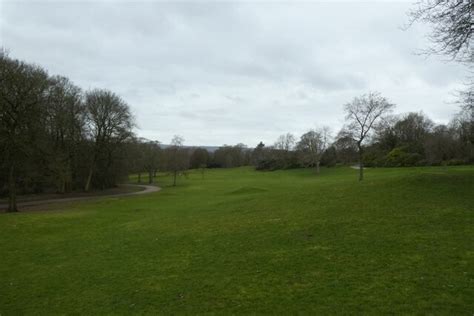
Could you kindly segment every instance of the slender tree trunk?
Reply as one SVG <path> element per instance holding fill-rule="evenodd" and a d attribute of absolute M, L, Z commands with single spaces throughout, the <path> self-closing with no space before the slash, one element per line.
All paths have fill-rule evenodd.
<path fill-rule="evenodd" d="M 359 181 L 362 181 L 363 179 L 363 150 L 361 145 L 357 146 L 359 147 Z"/>
<path fill-rule="evenodd" d="M 316 164 L 316 173 L 319 174 L 320 172 L 320 161 L 317 161 Z"/>
<path fill-rule="evenodd" d="M 153 171 L 150 170 L 149 173 L 149 182 L 147 183 L 152 184 L 153 182 Z"/>
<path fill-rule="evenodd" d="M 91 166 L 89 170 L 88 176 L 86 182 L 84 190 L 85 192 L 89 192 L 91 184 L 91 182 L 93 174 L 93 166 Z"/>
<path fill-rule="evenodd" d="M 71 165 L 71 160 L 69 157 L 67 165 L 67 174 L 65 178 L 64 187 L 64 193 L 70 192 L 72 187 L 73 171 Z"/>
<path fill-rule="evenodd" d="M 66 180 L 63 176 L 61 180 L 60 193 L 63 194 L 64 194 L 66 190 Z"/>
<path fill-rule="evenodd" d="M 95 166 L 96 165 L 96 161 L 98 157 L 98 152 L 99 144 L 96 140 L 95 144 L 94 149 L 92 160 L 85 186 L 85 192 L 88 192 L 90 189 Z"/>
<path fill-rule="evenodd" d="M 138 183 L 141 183 L 141 172 L 139 172 L 138 175 Z"/>
<path fill-rule="evenodd" d="M 174 175 L 173 178 L 173 186 L 176 186 L 177 170 L 175 170 L 173 174 Z"/>
<path fill-rule="evenodd" d="M 8 183 L 9 183 L 8 187 L 9 193 L 9 205 L 7 211 L 8 212 L 16 212 L 18 211 L 17 207 L 16 198 L 16 183 L 14 166 L 13 163 L 10 167 L 9 174 L 9 179 Z"/>

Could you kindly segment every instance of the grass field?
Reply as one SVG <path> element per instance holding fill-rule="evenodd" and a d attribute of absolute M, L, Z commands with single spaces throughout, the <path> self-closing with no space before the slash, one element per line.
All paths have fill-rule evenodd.
<path fill-rule="evenodd" d="M 386 314 L 474 314 L 474 167 L 434 168 L 368 169 L 363 183 L 357 181 L 357 171 L 347 168 L 323 169 L 320 177 L 307 170 L 256 172 L 248 168 L 207 171 L 203 180 L 200 173 L 191 173 L 188 179 L 180 178 L 178 187 L 170 187 L 170 178 L 160 177 L 161 192 L 135 197 L 114 198 L 64 205 L 61 210 L 0 215 L 0 315 L 49 314 L 204 313 L 282 313 L 293 312 L 329 314 L 353 313 Z"/>

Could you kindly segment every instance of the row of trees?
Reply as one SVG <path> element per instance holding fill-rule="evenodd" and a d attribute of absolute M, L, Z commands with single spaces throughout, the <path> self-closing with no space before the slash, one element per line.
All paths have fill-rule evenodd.
<path fill-rule="evenodd" d="M 225 145 L 212 152 L 205 148 L 184 146 L 184 139 L 180 136 L 174 136 L 169 145 L 162 145 L 158 142 L 141 138 L 132 140 L 127 143 L 126 151 L 132 166 L 131 172 L 138 174 L 138 183 L 142 182 L 142 173 L 146 172 L 148 176 L 148 183 L 153 183 L 158 171 L 166 172 L 171 174 L 173 179 L 173 185 L 176 185 L 178 175 L 185 174 L 187 169 L 228 168 L 250 165 L 251 151 L 245 145 L 241 144 L 233 146 Z"/>
<path fill-rule="evenodd" d="M 51 76 L 39 66 L 9 57 L 5 51 L 0 51 L 0 146 L 2 154 L 0 158 L 0 192 L 9 196 L 9 211 L 17 211 L 16 198 L 17 193 L 38 193 L 52 191 L 64 193 L 79 189 L 87 191 L 96 188 L 102 189 L 116 185 L 122 176 L 126 176 L 128 170 L 124 145 L 132 136 L 133 119 L 128 105 L 118 96 L 110 91 L 97 89 L 84 92 L 65 77 Z"/>
<path fill-rule="evenodd" d="M 98 89 L 84 92 L 64 77 L 50 76 L 41 67 L 11 58 L 3 51 L 0 56 L 0 145 L 3 153 L 0 158 L 0 193 L 9 195 L 9 211 L 16 211 L 16 193 L 38 193 L 52 191 L 63 193 L 78 190 L 102 189 L 114 186 L 131 172 L 138 173 L 140 182 L 143 171 L 148 174 L 148 181 L 152 182 L 158 170 L 171 172 L 175 183 L 178 175 L 187 169 L 229 167 L 253 165 L 259 170 L 270 170 L 300 167 L 314 167 L 319 174 L 320 165 L 351 164 L 358 163 L 360 170 L 359 179 L 363 179 L 363 166 L 402 166 L 473 163 L 474 120 L 472 90 L 462 93 L 462 112 L 446 125 L 437 125 L 422 113 L 411 113 L 399 116 L 390 115 L 395 106 L 378 93 L 371 93 L 355 98 L 344 106 L 346 114 L 346 124 L 334 138 L 327 127 L 309 130 L 298 139 L 290 133 L 280 136 L 272 146 L 266 146 L 262 143 L 252 150 L 241 144 L 233 146 L 225 145 L 212 152 L 202 148 L 183 147 L 184 139 L 178 136 L 174 137 L 170 145 L 164 147 L 155 141 L 135 138 L 132 132 L 133 120 L 129 107 L 121 98 L 112 92 Z"/>
<path fill-rule="evenodd" d="M 214 152 L 210 152 L 204 148 L 186 148 L 182 146 L 182 138 L 177 141 L 173 140 L 172 145 L 162 150 L 160 162 L 155 168 L 172 171 L 176 180 L 176 174 L 190 168 L 194 169 L 211 168 L 226 168 L 253 165 L 258 170 L 271 170 L 295 168 L 312 168 L 319 174 L 321 165 L 332 166 L 339 164 L 359 166 L 359 179 L 363 180 L 363 167 L 391 167 L 474 163 L 474 118 L 472 110 L 463 110 L 446 125 L 436 124 L 423 113 L 410 113 L 399 115 L 391 115 L 395 106 L 379 94 L 374 92 L 355 98 L 344 106 L 346 114 L 346 125 L 333 137 L 328 127 L 311 129 L 298 138 L 289 133 L 280 136 L 272 146 L 266 146 L 261 141 L 253 150 L 240 143 L 234 146 L 224 145 Z M 142 165 L 140 170 L 145 170 L 146 166 Z M 148 152 L 142 149 L 142 153 Z"/>
<path fill-rule="evenodd" d="M 360 170 L 359 179 L 363 179 L 363 165 L 386 167 L 455 164 L 467 164 L 474 163 L 474 110 L 465 108 L 447 124 L 436 124 L 423 113 L 411 113 L 400 115 L 390 115 L 394 105 L 389 102 L 378 93 L 370 93 L 354 99 L 344 106 L 346 114 L 346 125 L 339 131 L 335 137 L 331 137 L 328 128 L 322 128 L 309 131 L 301 136 L 298 142 L 292 134 L 281 135 L 273 146 L 267 148 L 261 143 L 255 148 L 253 155 L 257 157 L 256 163 L 257 169 L 270 170 L 298 167 L 314 167 L 318 174 L 320 165 L 332 166 L 336 164 L 357 164 Z"/>
<path fill-rule="evenodd" d="M 281 135 L 271 147 L 261 143 L 251 150 L 241 143 L 234 146 L 225 145 L 212 152 L 204 148 L 183 147 L 184 138 L 175 135 L 169 146 L 163 146 L 158 142 L 133 137 L 133 119 L 128 106 L 120 97 L 107 90 L 92 90 L 84 93 L 66 78 L 57 76 L 50 76 L 40 67 L 10 58 L 2 53 L 0 61 L 0 106 L 0 143 L 2 147 L 0 187 L 3 193 L 9 193 L 9 211 L 16 211 L 16 193 L 42 192 L 51 191 L 62 193 L 78 190 L 102 189 L 114 186 L 131 172 L 136 172 L 141 182 L 141 174 L 146 171 L 150 184 L 159 170 L 171 172 L 175 186 L 178 175 L 190 168 L 197 169 L 253 165 L 259 170 L 272 170 L 302 167 L 315 169 L 316 174 L 320 172 L 320 165 L 351 164 L 358 163 L 360 170 L 359 180 L 363 179 L 363 166 L 405 166 L 474 163 L 474 117 L 471 97 L 465 97 L 468 103 L 463 103 L 463 111 L 447 125 L 437 125 L 422 113 L 410 113 L 399 116 L 389 115 L 395 106 L 378 93 L 370 93 L 356 98 L 344 106 L 347 124 L 333 138 L 328 127 L 312 129 L 300 136 L 298 140 L 291 133 Z"/>

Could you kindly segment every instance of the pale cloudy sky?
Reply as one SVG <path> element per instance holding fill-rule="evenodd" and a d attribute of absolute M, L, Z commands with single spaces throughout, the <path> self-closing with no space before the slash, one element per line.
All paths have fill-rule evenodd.
<path fill-rule="evenodd" d="M 136 117 L 138 135 L 168 143 L 174 134 L 183 135 L 188 145 L 215 145 L 243 143 L 253 147 L 260 141 L 270 144 L 282 133 L 291 132 L 298 135 L 315 126 L 329 125 L 335 134 L 344 122 L 343 105 L 354 97 L 369 91 L 378 91 L 398 106 L 396 112 L 422 111 L 437 122 L 445 123 L 459 110 L 453 102 L 453 92 L 460 87 L 466 72 L 460 65 L 445 62 L 439 57 L 425 58 L 414 53 L 426 47 L 427 26 L 417 25 L 404 32 L 401 28 L 407 21 L 406 14 L 413 2 L 341 2 L 199 1 L 189 2 L 135 1 L 18 1 L 0 0 L 0 45 L 8 49 L 11 56 L 42 65 L 52 74 L 62 74 L 84 89 L 107 88 L 119 94 L 129 103 Z"/>

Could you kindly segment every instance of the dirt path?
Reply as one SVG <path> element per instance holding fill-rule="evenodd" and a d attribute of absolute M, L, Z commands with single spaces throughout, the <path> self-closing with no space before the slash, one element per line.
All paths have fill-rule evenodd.
<path fill-rule="evenodd" d="M 359 166 L 358 165 L 354 165 L 350 167 L 353 169 L 359 170 Z M 367 167 L 363 167 L 363 169 L 369 169 Z"/>
<path fill-rule="evenodd" d="M 161 189 L 160 187 L 149 185 L 144 185 L 126 184 L 125 186 L 129 186 L 143 188 L 143 190 L 125 193 L 121 193 L 106 195 L 86 196 L 66 198 L 58 198 L 54 199 L 38 200 L 19 202 L 17 204 L 20 209 L 24 207 L 30 207 L 48 204 L 69 202 L 80 201 L 92 200 L 96 199 L 114 197 L 120 197 L 138 195 L 146 194 L 160 191 Z M 0 204 L 0 210 L 4 210 L 8 208 L 8 204 Z"/>

